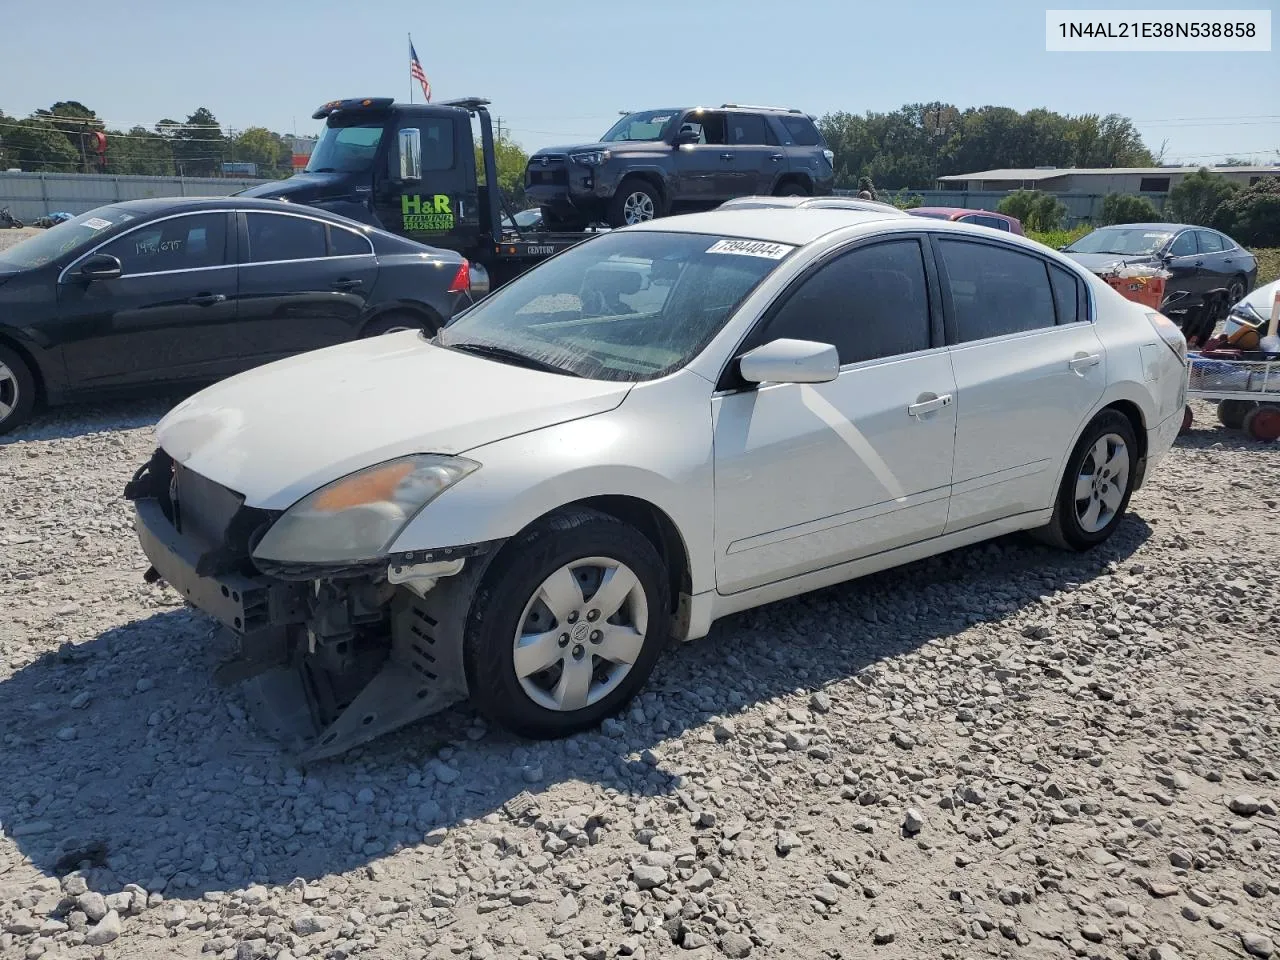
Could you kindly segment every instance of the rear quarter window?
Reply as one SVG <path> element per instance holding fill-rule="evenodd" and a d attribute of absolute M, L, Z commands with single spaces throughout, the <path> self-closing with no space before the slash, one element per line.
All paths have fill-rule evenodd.
<path fill-rule="evenodd" d="M 814 123 L 805 116 L 789 115 L 779 119 L 788 138 L 797 146 L 815 146 L 821 143 L 821 137 Z"/>

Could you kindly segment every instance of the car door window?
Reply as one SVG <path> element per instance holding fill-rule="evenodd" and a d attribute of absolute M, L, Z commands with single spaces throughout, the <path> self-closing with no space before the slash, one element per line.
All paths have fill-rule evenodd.
<path fill-rule="evenodd" d="M 750 340 L 748 347 L 783 338 L 806 340 L 836 345 L 841 365 L 926 350 L 931 346 L 929 301 L 921 244 L 913 238 L 860 247 L 835 257 L 805 278 Z"/>
<path fill-rule="evenodd" d="M 1178 257 L 1195 255 L 1197 252 L 1197 245 L 1195 237 L 1195 231 L 1184 231 L 1176 237 L 1171 246 L 1169 251 L 1171 256 Z"/>
<path fill-rule="evenodd" d="M 1214 253 L 1221 252 L 1223 248 L 1222 240 L 1218 235 L 1208 231 L 1201 230 L 1196 232 L 1197 239 L 1200 253 Z"/>
<path fill-rule="evenodd" d="M 373 253 L 369 239 L 354 231 L 330 224 L 330 256 L 350 256 L 369 255 Z"/>
<path fill-rule="evenodd" d="M 815 125 L 807 117 L 799 116 L 786 116 L 781 119 L 782 125 L 791 139 L 791 143 L 798 146 L 817 146 L 821 141 L 821 137 Z"/>
<path fill-rule="evenodd" d="M 703 112 L 689 114 L 682 123 L 681 132 L 692 132 L 698 134 L 698 144 L 726 145 L 727 140 L 725 115 L 721 113 Z"/>
<path fill-rule="evenodd" d="M 455 149 L 454 120 L 450 117 L 425 117 L 414 120 L 414 126 L 419 128 L 421 136 L 421 167 L 423 171 L 441 171 L 453 169 L 455 161 Z"/>
<path fill-rule="evenodd" d="M 327 255 L 327 246 L 324 223 L 307 217 L 262 213 L 247 213 L 249 247 L 245 262 L 256 263 L 321 258 Z"/>
<path fill-rule="evenodd" d="M 1055 326 L 1056 316 L 1046 263 L 1037 257 L 997 245 L 953 240 L 940 240 L 938 246 L 945 269 L 951 297 L 957 341 L 962 343 Z"/>
<path fill-rule="evenodd" d="M 766 143 L 766 129 L 763 117 L 757 115 L 741 114 L 729 114 L 727 118 L 729 144 L 741 146 L 762 145 Z"/>
<path fill-rule="evenodd" d="M 116 257 L 122 263 L 122 276 L 215 267 L 226 265 L 226 213 L 218 212 L 174 217 L 143 226 L 119 237 L 103 246 L 98 252 Z"/>

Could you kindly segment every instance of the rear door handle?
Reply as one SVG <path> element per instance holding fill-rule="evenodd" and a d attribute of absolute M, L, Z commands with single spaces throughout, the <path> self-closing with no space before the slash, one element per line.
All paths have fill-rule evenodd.
<path fill-rule="evenodd" d="M 212 305 L 226 301 L 227 297 L 222 294 L 202 294 L 189 298 L 187 302 L 192 305 L 203 306 L 207 306 Z"/>
<path fill-rule="evenodd" d="M 1101 354 L 1088 354 L 1075 357 L 1069 361 L 1069 366 L 1072 371 L 1077 373 L 1083 375 L 1083 371 L 1097 365 L 1101 362 Z"/>
<path fill-rule="evenodd" d="M 734 155 L 731 153 L 722 153 L 720 156 L 721 160 L 732 161 L 735 159 Z"/>
<path fill-rule="evenodd" d="M 331 285 L 334 289 L 343 290 L 353 289 L 361 286 L 362 281 L 358 279 L 341 279 L 333 282 Z"/>
<path fill-rule="evenodd" d="M 949 405 L 952 401 L 952 395 L 935 396 L 931 399 L 919 401 L 913 404 L 908 406 L 907 411 L 910 416 L 916 417 L 920 417 Z"/>

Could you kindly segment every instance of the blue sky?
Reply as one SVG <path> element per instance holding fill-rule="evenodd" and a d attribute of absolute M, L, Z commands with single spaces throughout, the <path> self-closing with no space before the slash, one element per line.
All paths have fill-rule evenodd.
<path fill-rule="evenodd" d="M 643 5 L 574 0 L 545 3 L 498 1 L 485 4 L 390 0 L 328 6 L 321 2 L 225 0 L 210 4 L 141 0 L 118 3 L 82 0 L 53 4 L 0 0 L 4 39 L 0 63 L 0 109 L 19 116 L 61 99 L 81 99 L 114 126 L 151 125 L 164 116 L 181 119 L 197 106 L 208 106 L 224 125 L 315 132 L 310 113 L 322 102 L 335 97 L 392 95 L 405 100 L 409 89 L 406 33 L 410 31 L 437 98 L 483 95 L 524 148 L 595 139 L 623 109 L 740 102 L 797 106 L 811 113 L 892 109 L 906 102 L 941 99 L 960 106 L 996 104 L 1022 109 L 1044 106 L 1064 113 L 1119 112 L 1137 121 L 1148 145 L 1157 151 L 1167 139 L 1166 160 L 1199 164 L 1230 154 L 1280 161 L 1280 53 L 1047 53 L 1044 49 L 1044 9 L 1106 6 L 1019 0 L 927 0 L 871 5 L 833 0 L 648 0 Z M 1163 8 L 1267 8 L 1271 1 L 1175 4 L 1165 0 Z"/>

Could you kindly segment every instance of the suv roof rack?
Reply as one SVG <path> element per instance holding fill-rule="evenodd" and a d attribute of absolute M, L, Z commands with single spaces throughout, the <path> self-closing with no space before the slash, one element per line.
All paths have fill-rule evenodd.
<path fill-rule="evenodd" d="M 474 111 L 481 107 L 487 106 L 492 102 L 487 99 L 476 97 L 465 97 L 449 100 L 439 101 L 437 105 L 459 107 L 470 111 Z"/>
<path fill-rule="evenodd" d="M 723 103 L 721 109 L 747 109 L 764 110 L 789 113 L 794 114 L 802 114 L 803 111 L 793 108 L 788 108 L 773 106 L 749 104 Z"/>

